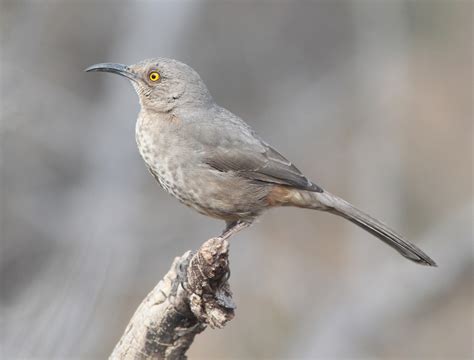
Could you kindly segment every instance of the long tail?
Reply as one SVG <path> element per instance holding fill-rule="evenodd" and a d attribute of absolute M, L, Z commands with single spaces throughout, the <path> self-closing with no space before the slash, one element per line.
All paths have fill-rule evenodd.
<path fill-rule="evenodd" d="M 373 218 L 342 199 L 325 191 L 320 193 L 303 191 L 298 191 L 298 195 L 292 197 L 294 201 L 292 205 L 321 210 L 324 210 L 343 217 L 369 232 L 399 252 L 403 256 L 419 264 L 431 266 L 438 266 L 435 262 L 420 249 L 406 240 L 383 223 Z"/>

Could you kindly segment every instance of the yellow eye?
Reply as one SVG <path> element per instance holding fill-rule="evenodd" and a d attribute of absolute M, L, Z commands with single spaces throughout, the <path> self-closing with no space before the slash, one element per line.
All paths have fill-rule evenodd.
<path fill-rule="evenodd" d="M 157 71 L 153 71 L 149 73 L 149 79 L 154 82 L 158 81 L 160 79 L 160 75 Z"/>

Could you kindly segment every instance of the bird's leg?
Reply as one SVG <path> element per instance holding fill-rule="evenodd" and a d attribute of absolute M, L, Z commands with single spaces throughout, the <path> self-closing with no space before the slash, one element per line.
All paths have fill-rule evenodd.
<path fill-rule="evenodd" d="M 238 221 L 226 222 L 226 227 L 222 233 L 219 237 L 219 238 L 224 240 L 229 238 L 233 235 L 242 230 L 250 226 L 251 222 L 239 220 Z"/>

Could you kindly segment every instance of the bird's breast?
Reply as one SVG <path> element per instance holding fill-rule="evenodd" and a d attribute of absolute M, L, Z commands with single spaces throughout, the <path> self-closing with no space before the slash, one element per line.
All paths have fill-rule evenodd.
<path fill-rule="evenodd" d="M 151 115 L 141 111 L 136 124 L 136 140 L 139 151 L 143 159 L 149 167 L 163 166 L 170 162 L 178 163 L 180 159 L 180 148 L 177 124 L 177 118 L 172 115 L 155 113 Z"/>
<path fill-rule="evenodd" d="M 136 140 L 139 151 L 149 170 L 164 189 L 182 201 L 185 201 L 185 195 L 186 169 L 191 163 L 188 158 L 190 153 L 185 147 L 177 131 L 177 119 L 163 116 L 157 114 L 152 116 L 145 114 L 140 114 L 136 126 Z"/>

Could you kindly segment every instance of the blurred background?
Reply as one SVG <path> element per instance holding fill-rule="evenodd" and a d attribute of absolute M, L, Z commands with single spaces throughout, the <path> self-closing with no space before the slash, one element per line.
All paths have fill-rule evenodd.
<path fill-rule="evenodd" d="M 473 357 L 473 198 L 472 194 L 473 6 L 472 1 L 172 1 L 162 2 L 24 1 L 2 0 L 0 12 L 1 45 L 0 210 L 1 241 L 0 352 L 2 359 L 104 359 L 111 351 L 139 303 L 169 269 L 172 259 L 222 231 L 223 223 L 203 217 L 180 204 L 159 188 L 139 157 L 134 138 L 134 125 L 139 106 L 134 90 L 125 79 L 107 74 L 86 74 L 81 70 L 92 64 L 109 61 L 130 64 L 146 58 L 161 56 L 177 58 L 196 68 L 218 103 L 241 116 L 313 181 L 390 224 L 434 258 L 440 268 L 427 268 L 411 263 L 365 232 L 335 216 L 299 209 L 277 209 L 266 214 L 256 225 L 231 240 L 231 284 L 237 305 L 236 318 L 222 330 L 207 330 L 197 337 L 189 353 L 191 359 L 417 359 L 465 359 Z"/>

